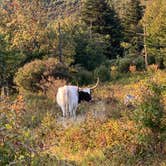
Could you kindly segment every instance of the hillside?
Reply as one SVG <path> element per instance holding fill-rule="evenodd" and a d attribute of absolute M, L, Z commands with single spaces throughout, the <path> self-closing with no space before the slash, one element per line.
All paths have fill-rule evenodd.
<path fill-rule="evenodd" d="M 51 4 L 51 2 L 47 4 L 47 7 L 50 14 L 50 17 L 56 19 L 54 18 L 61 17 L 67 17 L 72 15 L 75 14 L 80 11 L 81 1 L 79 0 L 75 0 L 71 1 L 67 0 L 59 0 L 57 1 L 53 1 Z"/>
<path fill-rule="evenodd" d="M 8 119 L 8 121 L 3 121 L 7 129 L 10 133 L 7 139 L 12 139 L 13 134 L 20 135 L 16 143 L 13 139 L 11 146 L 17 148 L 17 153 L 23 153 L 28 154 L 32 152 L 35 156 L 37 152 L 39 156 L 34 159 L 33 164 L 42 164 L 46 163 L 52 165 L 60 164 L 81 165 L 100 165 L 102 166 L 114 164 L 118 165 L 122 164 L 126 165 L 130 164 L 135 165 L 141 164 L 142 166 L 149 165 L 155 166 L 159 163 L 165 163 L 166 161 L 165 155 L 166 147 L 164 143 L 162 146 L 162 154 L 158 145 L 155 151 L 147 146 L 154 146 L 153 134 L 148 128 L 140 129 L 139 124 L 134 118 L 140 103 L 145 92 L 144 90 L 147 86 L 150 80 L 156 81 L 154 82 L 163 87 L 166 83 L 166 71 L 158 71 L 154 73 L 142 73 L 128 74 L 113 82 L 109 82 L 105 84 L 100 84 L 93 94 L 94 101 L 91 103 L 83 103 L 79 105 L 76 120 L 70 119 L 65 119 L 65 121 L 61 119 L 60 109 L 55 106 L 55 103 L 52 103 L 42 96 L 36 96 L 32 95 L 28 96 L 18 96 L 17 100 L 10 106 L 17 111 L 15 112 L 11 112 L 7 109 L 11 109 L 7 105 L 9 101 L 6 100 L 5 105 L 2 101 L 0 103 L 7 118 L 14 115 L 13 119 Z M 139 96 L 133 104 L 129 106 L 125 105 L 124 100 L 127 93 L 134 96 Z M 164 102 L 164 107 L 166 107 L 166 92 L 165 89 L 162 93 L 162 99 Z M 146 136 L 150 136 L 152 142 L 148 142 Z M 139 138 L 140 134 L 146 140 L 140 140 Z M 142 156 L 143 150 L 149 150 Z M 23 148 L 23 152 L 20 151 L 19 146 Z M 31 114 L 33 114 L 33 119 L 31 119 Z M 5 157 L 5 153 L 2 155 Z"/>
<path fill-rule="evenodd" d="M 0 123 L 0 166 L 120 166 L 166 166 L 166 161 L 166 37 L 166 4 L 164 0 L 70 0 L 0 0 L 0 7 Z"/>
<path fill-rule="evenodd" d="M 46 2 L 46 5 L 50 13 L 50 17 L 53 18 L 62 17 L 66 17 L 70 16 L 74 14 L 75 15 L 80 13 L 82 5 L 83 5 L 84 0 L 56 0 L 54 1 Z M 124 1 L 125 0 L 120 1 L 122 0 L 114 0 L 111 2 L 110 0 L 110 4 L 113 4 L 117 10 L 117 12 L 119 12 L 119 8 L 123 1 L 124 4 L 129 1 L 128 0 Z M 143 0 L 141 1 L 142 5 L 149 5 L 151 4 L 151 0 Z"/>

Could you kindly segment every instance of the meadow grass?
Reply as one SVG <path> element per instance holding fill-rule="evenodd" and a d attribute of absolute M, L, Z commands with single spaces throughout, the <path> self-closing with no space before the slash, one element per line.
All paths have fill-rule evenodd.
<path fill-rule="evenodd" d="M 15 102 L 7 101 L 0 102 L 0 105 L 4 107 L 1 113 L 6 114 L 6 120 L 2 117 L 2 121 L 10 132 L 11 137 L 15 132 L 16 126 L 19 134 L 19 140 L 35 149 L 38 153 L 29 153 L 29 149 L 16 149 L 18 150 L 17 154 L 25 153 L 28 157 L 23 160 L 30 161 L 32 165 L 53 165 L 78 165 L 83 166 L 90 165 L 94 166 L 127 165 L 138 165 L 147 166 L 166 165 L 166 145 L 165 132 L 163 132 L 162 139 L 162 152 L 158 149 L 154 150 L 152 135 L 151 129 L 145 128 L 139 128 L 137 123 L 133 118 L 136 110 L 140 102 L 142 102 L 142 93 L 146 93 L 145 89 L 144 89 L 150 80 L 156 81 L 158 85 L 162 86 L 166 85 L 166 71 L 159 71 L 154 73 L 139 73 L 127 74 L 116 80 L 108 82 L 104 84 L 100 84 L 98 88 L 92 93 L 94 100 L 92 103 L 83 103 L 78 107 L 77 117 L 82 116 L 84 117 L 83 121 L 77 122 L 70 121 L 68 126 L 64 127 L 61 123 L 58 123 L 58 118 L 61 114 L 60 110 L 57 106 L 56 103 L 39 94 L 28 94 L 17 97 Z M 128 107 L 123 103 L 124 97 L 127 94 L 138 95 L 138 102 L 132 107 Z M 162 95 L 162 100 L 166 108 L 166 93 L 163 88 Z M 15 147 L 15 140 L 11 146 Z M 166 122 L 165 117 L 162 123 Z M 13 112 L 9 111 L 12 107 Z M 6 141 L 10 141 L 5 137 Z"/>

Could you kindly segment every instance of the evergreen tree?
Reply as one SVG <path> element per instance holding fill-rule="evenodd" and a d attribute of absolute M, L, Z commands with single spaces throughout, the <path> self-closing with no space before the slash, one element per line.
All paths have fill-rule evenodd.
<path fill-rule="evenodd" d="M 102 36 L 93 36 L 93 40 L 90 40 L 88 36 L 88 32 L 82 28 L 77 33 L 74 38 L 75 43 L 77 43 L 75 47 L 75 58 L 74 56 L 75 61 L 74 64 L 78 64 L 82 66 L 83 68 L 87 70 L 92 71 L 96 68 L 100 66 L 106 59 L 105 55 L 104 54 L 105 46 L 105 42 Z"/>
<path fill-rule="evenodd" d="M 122 39 L 122 29 L 119 18 L 118 17 L 113 7 L 110 7 L 106 0 L 88 0 L 84 3 L 82 11 L 82 19 L 90 28 L 90 33 L 98 33 L 107 36 L 108 39 L 110 44 L 106 53 L 109 58 L 114 58 L 119 54 L 121 54 L 121 50 L 120 43 Z"/>
<path fill-rule="evenodd" d="M 139 22 L 141 19 L 143 15 L 143 8 L 141 4 L 140 0 L 130 0 L 125 6 L 124 16 L 122 18 L 123 26 L 125 30 L 124 33 L 125 42 L 129 43 L 131 45 L 130 49 L 130 53 L 135 54 L 141 53 L 140 52 L 142 48 L 142 36 L 139 36 L 138 33 L 142 33 L 142 28 L 139 24 Z"/>
<path fill-rule="evenodd" d="M 124 18 L 126 18 L 126 24 L 130 26 L 133 25 L 135 25 L 136 26 L 139 22 L 143 15 L 143 8 L 141 4 L 140 0 L 129 0 L 131 1 L 127 3 L 126 10 L 126 16 L 128 16 Z"/>

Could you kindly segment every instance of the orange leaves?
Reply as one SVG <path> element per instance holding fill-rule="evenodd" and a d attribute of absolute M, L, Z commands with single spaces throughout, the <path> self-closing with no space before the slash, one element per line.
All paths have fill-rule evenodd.
<path fill-rule="evenodd" d="M 135 73 L 136 71 L 136 66 L 135 65 L 131 66 L 130 64 L 129 69 L 129 70 L 131 73 Z"/>
<path fill-rule="evenodd" d="M 64 85 L 66 83 L 64 80 L 55 82 L 60 79 L 57 79 L 60 77 L 66 79 L 70 76 L 69 75 L 68 69 L 65 65 L 59 64 L 56 58 L 48 58 L 48 59 L 41 61 L 43 60 L 35 60 L 29 63 L 28 63 L 18 70 L 14 79 L 15 82 L 19 88 L 19 90 L 21 90 L 33 92 L 38 92 L 42 91 L 45 95 L 46 93 L 46 91 L 51 89 L 51 90 L 53 94 L 49 95 L 50 98 L 50 96 L 54 98 L 55 98 L 56 91 L 54 91 L 60 84 Z M 52 90 L 52 86 L 54 87 Z"/>
<path fill-rule="evenodd" d="M 15 101 L 11 106 L 11 109 L 16 111 L 18 113 L 23 110 L 25 110 L 25 105 L 24 100 L 22 95 L 18 95 L 16 100 Z"/>
<path fill-rule="evenodd" d="M 147 67 L 148 72 L 153 72 L 151 73 L 156 72 L 158 71 L 158 65 L 156 64 L 151 64 L 153 65 L 148 65 L 148 69 Z"/>
<path fill-rule="evenodd" d="M 107 141 L 106 136 L 102 133 L 98 135 L 96 139 L 96 142 L 99 147 L 105 147 L 107 145 Z"/>
<path fill-rule="evenodd" d="M 124 122 L 122 123 L 115 120 L 110 120 L 106 122 L 99 121 L 95 119 L 91 119 L 90 122 L 86 122 L 76 127 L 71 127 L 66 130 L 63 133 L 63 137 L 61 134 L 60 146 L 64 146 L 66 150 L 79 153 L 84 152 L 91 150 L 101 149 L 112 146 L 112 145 L 119 144 L 124 142 L 129 144 L 132 138 L 132 130 L 136 129 L 133 126 L 133 124 L 129 122 L 126 123 L 128 132 L 126 132 L 126 127 L 122 127 L 124 126 Z"/>
<path fill-rule="evenodd" d="M 14 0 L 11 4 L 12 7 L 17 10 L 20 6 L 19 2 L 16 0 Z"/>

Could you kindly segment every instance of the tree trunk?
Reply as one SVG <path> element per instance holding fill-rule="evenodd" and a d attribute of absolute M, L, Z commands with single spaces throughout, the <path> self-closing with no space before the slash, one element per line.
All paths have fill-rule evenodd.
<path fill-rule="evenodd" d="M 144 56 L 145 60 L 145 66 L 147 70 L 148 67 L 148 55 L 147 51 L 146 38 L 146 34 L 147 36 L 146 31 L 146 26 L 144 24 L 144 36 L 143 34 L 144 38 L 144 54 L 145 58 Z"/>
<path fill-rule="evenodd" d="M 3 85 L 1 88 L 1 98 L 3 99 L 5 96 L 5 87 Z"/>
<path fill-rule="evenodd" d="M 1 97 L 2 99 L 9 96 L 9 87 L 7 86 L 2 86 L 1 89 Z"/>
<path fill-rule="evenodd" d="M 92 40 L 92 19 L 90 22 L 90 28 L 89 32 L 90 40 Z"/>
<path fill-rule="evenodd" d="M 60 22 L 59 21 L 58 25 L 59 39 L 59 59 L 60 63 L 63 63 L 62 58 L 62 41 L 61 28 Z"/>

